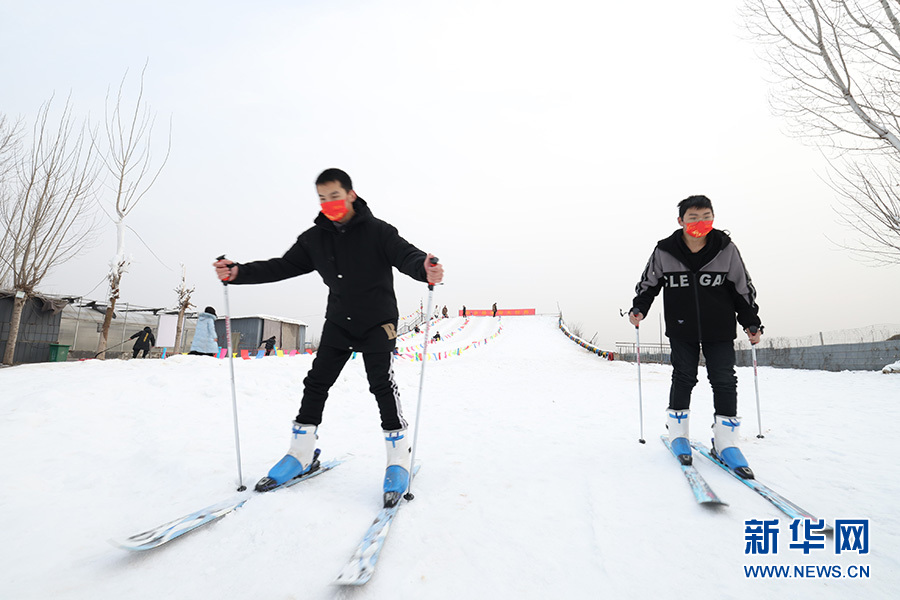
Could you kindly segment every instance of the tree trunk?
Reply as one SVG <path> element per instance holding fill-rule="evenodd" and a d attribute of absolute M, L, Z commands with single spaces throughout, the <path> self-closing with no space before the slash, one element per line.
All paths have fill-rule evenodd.
<path fill-rule="evenodd" d="M 113 261 L 109 275 L 110 285 L 110 291 L 109 304 L 105 314 L 97 350 L 98 358 L 105 359 L 105 353 L 108 347 L 108 338 L 109 330 L 114 313 L 116 302 L 120 295 L 121 279 L 130 262 L 124 255 L 124 236 L 125 232 L 124 215 L 120 214 L 116 222 L 117 238 L 117 248 L 116 256 Z"/>
<path fill-rule="evenodd" d="M 179 312 L 176 330 L 175 346 L 174 347 L 173 354 L 180 354 L 182 350 L 182 336 L 184 320 L 185 311 L 185 307 L 182 306 Z"/>
<path fill-rule="evenodd" d="M 97 349 L 98 358 L 105 359 L 105 355 L 108 345 L 108 333 L 114 313 L 116 301 L 115 297 L 110 298 L 110 303 L 106 311 L 101 331 L 100 338 Z"/>
<path fill-rule="evenodd" d="M 15 350 L 20 326 L 21 318 L 27 297 L 19 298 L 14 298 L 13 308 L 10 319 L 10 325 L 9 334 L 2 362 L 6 365 L 13 365 Z"/>

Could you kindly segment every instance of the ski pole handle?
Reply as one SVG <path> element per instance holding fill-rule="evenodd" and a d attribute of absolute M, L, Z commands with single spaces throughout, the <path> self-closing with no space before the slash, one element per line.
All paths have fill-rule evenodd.
<path fill-rule="evenodd" d="M 433 266 L 438 264 L 439 260 L 436 256 L 432 256 L 429 260 L 429 263 Z M 428 287 L 429 291 L 434 289 L 434 284 L 430 283 L 428 283 Z"/>
<path fill-rule="evenodd" d="M 227 255 L 223 254 L 216 258 L 217 261 L 225 260 Z M 238 263 L 231 262 L 233 263 L 230 267 L 229 265 L 229 279 L 231 276 L 231 266 L 233 266 Z M 222 284 L 225 286 L 229 285 L 227 280 L 221 280 Z"/>
<path fill-rule="evenodd" d="M 631 308 L 627 314 L 628 318 L 629 316 L 629 320 L 632 315 L 635 316 L 643 314 L 640 311 L 634 312 L 634 308 Z M 639 320 L 638 323 L 633 326 L 637 329 L 639 329 Z"/>
<path fill-rule="evenodd" d="M 761 331 L 761 326 L 752 325 L 746 328 L 747 331 L 751 336 L 757 334 L 757 332 Z M 755 343 L 751 341 L 751 349 L 755 344 Z"/>

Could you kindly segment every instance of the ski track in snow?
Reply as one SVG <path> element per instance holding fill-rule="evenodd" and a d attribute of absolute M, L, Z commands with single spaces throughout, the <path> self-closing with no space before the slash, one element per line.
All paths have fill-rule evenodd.
<path fill-rule="evenodd" d="M 294 487 L 258 497 L 220 521 L 151 552 L 131 554 L 108 545 L 106 539 L 134 534 L 233 495 L 237 482 L 228 364 L 212 358 L 177 356 L 166 359 L 26 365 L 0 371 L 0 450 L 4 487 L 0 495 L 0 599 L 164 598 L 371 599 L 389 598 L 643 598 L 687 595 L 711 598 L 889 598 L 900 582 L 895 446 L 883 427 L 900 418 L 900 377 L 873 372 L 823 372 L 760 368 L 760 389 L 765 439 L 758 439 L 752 369 L 738 368 L 744 451 L 760 480 L 823 519 L 870 519 L 870 555 L 836 555 L 830 546 L 807 556 L 789 548 L 789 521 L 767 502 L 698 455 L 694 462 L 728 507 L 713 509 L 696 504 L 674 458 L 656 438 L 663 432 L 670 368 L 642 364 L 645 445 L 640 443 L 635 365 L 601 359 L 567 340 L 550 317 L 504 317 L 502 334 L 477 348 L 427 364 L 417 457 L 424 465 L 413 486 L 416 497 L 396 517 L 373 579 L 362 589 L 343 590 L 330 585 L 380 508 L 384 452 L 377 411 L 360 358 L 350 361 L 332 390 L 318 438 L 324 459 L 347 454 L 352 457 L 335 470 Z M 244 483 L 251 487 L 284 453 L 311 356 L 235 360 Z M 871 565 L 871 579 L 746 579 L 742 565 Z M 453 337 L 429 346 L 429 353 L 451 351 L 496 334 L 498 319 L 475 316 L 461 332 L 462 318 L 443 319 L 433 330 Z M 782 530 L 777 556 L 745 556 L 745 519 L 777 519 Z M 421 363 L 397 359 L 395 370 L 407 420 L 414 425 Z M 692 436 L 708 443 L 712 396 L 702 374 L 693 399 Z M 403 338 L 400 347 L 422 343 L 422 334 Z"/>

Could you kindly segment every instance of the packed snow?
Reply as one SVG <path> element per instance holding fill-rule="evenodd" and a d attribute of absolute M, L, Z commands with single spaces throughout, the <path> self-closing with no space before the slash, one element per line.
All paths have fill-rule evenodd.
<path fill-rule="evenodd" d="M 758 373 L 764 438 L 759 440 L 752 369 L 738 368 L 744 451 L 759 479 L 822 519 L 869 519 L 869 554 L 836 553 L 830 538 L 824 550 L 790 550 L 790 521 L 765 500 L 698 455 L 694 462 L 728 507 L 711 509 L 697 505 L 675 459 L 658 439 L 663 430 L 670 367 L 642 364 L 644 445 L 638 443 L 640 428 L 636 365 L 602 359 L 568 340 L 550 317 L 445 319 L 436 327 L 445 339 L 428 350 L 447 353 L 427 363 L 420 416 L 415 413 L 421 361 L 398 357 L 394 367 L 408 421 L 421 417 L 417 455 L 423 466 L 412 487 L 417 499 L 404 506 L 395 520 L 373 579 L 359 590 L 331 586 L 380 507 L 384 452 L 377 411 L 359 358 L 350 361 L 332 391 L 319 432 L 323 458 L 348 455 L 347 463 L 306 483 L 258 497 L 217 522 L 150 552 L 130 553 L 108 544 L 234 495 L 238 480 L 227 360 L 179 355 L 162 360 L 94 361 L 26 365 L 0 370 L 0 451 L 4 484 L 0 497 L 0 597 L 14 599 L 178 598 L 357 599 L 559 598 L 893 598 L 900 583 L 900 526 L 898 469 L 891 425 L 900 419 L 900 379 L 877 372 L 822 372 L 761 368 Z M 285 452 L 311 355 L 235 361 L 243 479 L 251 487 Z M 744 565 L 869 566 L 868 578 L 747 578 Z M 745 520 L 779 520 L 778 554 L 746 555 Z M 712 403 L 708 385 L 701 379 L 692 401 L 694 438 L 707 439 Z M 403 339 L 401 347 L 423 343 L 422 335 Z"/>
<path fill-rule="evenodd" d="M 883 373 L 900 373 L 900 360 L 899 360 L 891 364 L 885 366 L 882 370 Z"/>

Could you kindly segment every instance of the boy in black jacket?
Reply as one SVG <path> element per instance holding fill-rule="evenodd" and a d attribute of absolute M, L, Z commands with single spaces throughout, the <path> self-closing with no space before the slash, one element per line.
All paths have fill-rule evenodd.
<path fill-rule="evenodd" d="M 288 452 L 256 486 L 258 491 L 265 491 L 313 469 L 317 432 L 329 391 L 353 352 L 362 354 L 371 391 L 378 402 L 387 450 L 387 466 L 384 483 L 384 506 L 394 505 L 408 488 L 410 468 L 410 446 L 391 363 L 399 315 L 393 287 L 393 267 L 417 280 L 434 284 L 442 281 L 444 267 L 428 262 L 432 257 L 403 239 L 393 226 L 374 217 L 366 203 L 353 189 L 349 175 L 340 169 L 327 169 L 316 180 L 321 212 L 314 220 L 314 226 L 300 235 L 283 257 L 241 264 L 222 259 L 214 263 L 219 279 L 235 284 L 253 284 L 277 281 L 317 271 L 329 289 L 326 314 L 320 345 L 311 369 L 304 381 L 304 391 L 299 412 L 293 424 L 291 446 Z"/>
<path fill-rule="evenodd" d="M 155 345 L 155 337 L 152 332 L 151 328 L 148 326 L 133 335 L 128 339 L 137 339 L 133 347 L 133 358 L 137 358 L 139 352 L 143 351 L 142 358 L 146 358 L 153 345 Z"/>
<path fill-rule="evenodd" d="M 706 196 L 692 196 L 678 203 L 680 229 L 658 243 L 637 286 L 629 317 L 632 324 L 638 327 L 659 291 L 664 288 L 664 309 L 666 321 L 666 334 L 670 341 L 673 371 L 667 418 L 668 433 L 672 446 L 682 463 L 691 464 L 691 448 L 689 442 L 689 411 L 691 392 L 696 383 L 701 345 L 706 360 L 707 374 L 713 390 L 715 410 L 713 451 L 735 472 L 745 478 L 753 478 L 753 474 L 737 444 L 740 419 L 737 415 L 737 403 L 734 343 L 737 319 L 754 345 L 759 342 L 762 329 L 755 300 L 756 293 L 738 250 L 726 233 L 712 227 L 714 214 L 711 202 Z"/>

